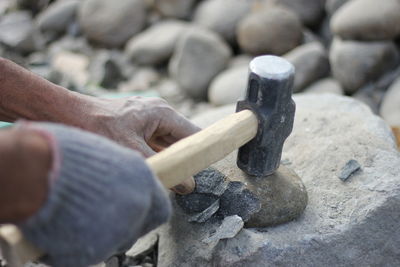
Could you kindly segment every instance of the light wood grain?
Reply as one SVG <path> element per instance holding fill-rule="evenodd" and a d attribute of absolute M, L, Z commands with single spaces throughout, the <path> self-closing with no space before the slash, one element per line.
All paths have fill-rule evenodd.
<path fill-rule="evenodd" d="M 233 151 L 248 142 L 256 135 L 258 123 L 255 115 L 250 110 L 245 110 L 238 113 L 233 114 L 217 122 L 205 129 L 174 144 L 167 149 L 151 157 L 147 161 L 151 168 L 159 178 L 165 187 L 170 188 L 180 183 L 186 179 L 228 155 Z"/>
<path fill-rule="evenodd" d="M 258 123 L 256 117 L 249 109 L 238 113 L 233 114 L 203 130 L 178 142 L 161 152 L 147 159 L 147 162 L 153 171 L 159 178 L 167 189 L 179 184 L 189 177 L 223 158 L 252 139 L 256 135 Z M 37 259 L 42 255 L 41 251 L 36 248 L 25 240 L 18 228 L 12 225 L 0 226 L 0 243 L 3 254 L 7 261 L 11 263 L 13 267 L 18 267 L 22 264 Z"/>

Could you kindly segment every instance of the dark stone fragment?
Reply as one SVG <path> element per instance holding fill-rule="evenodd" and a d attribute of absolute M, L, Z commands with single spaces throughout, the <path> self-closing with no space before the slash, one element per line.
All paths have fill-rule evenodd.
<path fill-rule="evenodd" d="M 227 187 L 227 183 L 225 177 L 225 175 L 215 169 L 211 168 L 208 168 L 204 170 L 195 175 L 194 178 L 196 182 L 195 193 L 199 193 L 212 194 L 218 196 L 222 195 L 223 194 Z"/>
<path fill-rule="evenodd" d="M 221 197 L 220 200 L 220 208 L 217 214 L 224 218 L 228 216 L 235 215 L 241 216 L 244 222 L 248 221 L 252 215 L 258 212 L 261 208 L 261 203 L 259 199 L 249 190 L 245 186 L 242 182 L 233 181 L 235 182 L 230 182 L 227 189 Z"/>
<path fill-rule="evenodd" d="M 203 211 L 190 217 L 188 221 L 190 222 L 194 222 L 203 223 L 207 221 L 218 211 L 219 207 L 219 200 L 217 200 L 209 207 Z"/>
<path fill-rule="evenodd" d="M 176 195 L 176 202 L 183 210 L 186 213 L 192 214 L 201 212 L 205 210 L 209 207 L 216 201 L 218 200 L 218 197 L 213 195 L 209 194 L 191 193 L 193 194 L 185 195 Z"/>
<path fill-rule="evenodd" d="M 350 159 L 342 169 L 340 174 L 339 177 L 342 181 L 345 181 L 357 171 L 361 168 L 361 166 L 356 160 L 352 159 L 351 161 Z"/>

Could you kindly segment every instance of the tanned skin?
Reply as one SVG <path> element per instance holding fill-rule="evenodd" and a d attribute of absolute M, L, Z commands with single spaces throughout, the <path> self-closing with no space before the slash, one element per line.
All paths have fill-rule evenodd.
<path fill-rule="evenodd" d="M 146 157 L 150 156 L 179 140 L 196 132 L 200 129 L 175 111 L 164 100 L 135 97 L 112 100 L 97 98 L 76 93 L 54 84 L 36 75 L 8 60 L 0 57 L 0 121 L 14 122 L 22 118 L 27 120 L 55 122 L 77 127 L 106 137 L 124 146 L 137 150 Z M 45 138 L 36 132 L 25 127 L 14 127 L 0 130 L 0 223 L 13 223 L 23 221 L 38 211 L 45 201 L 49 188 L 47 178 L 52 162 L 52 156 L 50 146 Z M 193 178 L 190 178 L 173 189 L 176 193 L 185 194 L 192 192 L 195 186 Z"/>

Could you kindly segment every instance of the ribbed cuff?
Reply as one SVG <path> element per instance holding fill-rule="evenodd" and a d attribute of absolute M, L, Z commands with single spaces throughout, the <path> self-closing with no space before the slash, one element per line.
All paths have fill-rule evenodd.
<path fill-rule="evenodd" d="M 19 127 L 28 127 L 42 133 L 52 146 L 53 156 L 53 166 L 50 174 L 51 186 L 47 201 L 37 214 L 30 218 L 20 226 L 25 236 L 40 248 L 48 253 L 50 257 L 50 262 L 56 266 L 85 266 L 99 262 L 119 250 L 121 245 L 134 242 L 141 236 L 166 221 L 171 213 L 171 207 L 166 193 L 162 186 L 152 173 L 139 153 L 120 146 L 102 137 L 69 127 L 52 124 L 41 124 L 33 123 Z"/>

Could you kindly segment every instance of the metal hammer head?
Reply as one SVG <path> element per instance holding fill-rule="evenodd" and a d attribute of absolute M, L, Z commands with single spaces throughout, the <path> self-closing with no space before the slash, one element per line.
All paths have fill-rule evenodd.
<path fill-rule="evenodd" d="M 258 131 L 256 137 L 240 148 L 238 153 L 237 162 L 238 167 L 248 174 L 254 176 L 266 176 L 272 174 L 279 166 L 284 142 L 291 132 L 293 127 L 295 108 L 295 104 L 291 97 L 294 75 L 294 66 L 283 58 L 275 56 L 261 56 L 253 59 L 250 63 L 248 86 L 245 100 L 239 101 L 237 105 L 237 112 L 247 109 L 252 110 L 258 119 Z"/>

